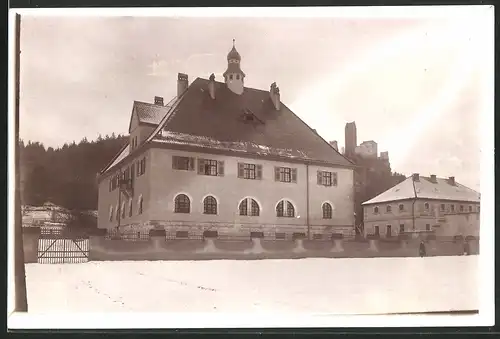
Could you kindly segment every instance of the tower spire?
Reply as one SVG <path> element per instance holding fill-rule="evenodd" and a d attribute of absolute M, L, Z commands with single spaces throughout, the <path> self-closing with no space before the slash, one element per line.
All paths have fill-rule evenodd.
<path fill-rule="evenodd" d="M 237 94 L 242 94 L 244 89 L 244 79 L 245 75 L 240 66 L 241 57 L 235 47 L 235 40 L 233 37 L 233 45 L 230 51 L 227 56 L 228 66 L 226 70 L 223 75 L 227 86 L 231 91 Z"/>

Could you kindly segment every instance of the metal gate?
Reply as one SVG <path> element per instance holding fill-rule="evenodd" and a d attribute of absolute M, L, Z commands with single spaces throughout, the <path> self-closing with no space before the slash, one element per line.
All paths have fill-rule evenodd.
<path fill-rule="evenodd" d="M 88 262 L 89 252 L 89 241 L 88 236 L 73 236 L 71 237 L 60 233 L 58 234 L 41 234 L 38 245 L 38 263 L 47 264 L 72 263 L 81 263 Z"/>

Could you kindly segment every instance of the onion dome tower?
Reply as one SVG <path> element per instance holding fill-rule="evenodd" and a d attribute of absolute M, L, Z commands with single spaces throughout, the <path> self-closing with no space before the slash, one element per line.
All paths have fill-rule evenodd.
<path fill-rule="evenodd" d="M 240 67 L 241 57 L 235 47 L 235 39 L 233 39 L 233 46 L 227 56 L 228 65 L 226 70 L 223 74 L 224 79 L 227 86 L 231 91 L 239 95 L 243 93 L 244 87 L 244 80 L 245 74 Z"/>

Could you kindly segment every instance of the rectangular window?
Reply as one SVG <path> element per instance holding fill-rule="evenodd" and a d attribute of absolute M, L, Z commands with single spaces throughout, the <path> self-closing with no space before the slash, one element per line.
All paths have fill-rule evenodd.
<path fill-rule="evenodd" d="M 426 231 L 430 231 L 431 229 L 430 224 L 426 224 Z"/>
<path fill-rule="evenodd" d="M 297 181 L 297 170 L 296 168 L 282 167 L 275 167 L 275 181 L 296 183 Z"/>
<path fill-rule="evenodd" d="M 443 211 L 445 211 L 445 204 L 441 204 L 440 206 L 440 210 Z"/>
<path fill-rule="evenodd" d="M 450 208 L 451 206 L 451 212 L 454 212 L 455 210 L 455 205 L 453 204 L 451 204 Z"/>
<path fill-rule="evenodd" d="M 194 170 L 194 158 L 188 157 L 177 156 L 173 156 L 172 159 L 172 168 L 178 170 Z"/>
<path fill-rule="evenodd" d="M 392 227 L 391 225 L 387 225 L 386 228 L 386 237 L 391 237 L 392 235 Z"/>
<path fill-rule="evenodd" d="M 333 172 L 323 171 L 318 171 L 317 174 L 317 183 L 318 185 L 331 186 L 337 186 L 337 173 Z"/>
<path fill-rule="evenodd" d="M 247 179 L 251 179 L 253 180 L 258 179 L 258 180 L 262 179 L 262 165 L 253 164 L 247 163 L 238 163 L 238 177 L 240 178 Z"/>
<path fill-rule="evenodd" d="M 136 165 L 137 165 L 137 176 L 140 176 L 144 174 L 146 170 L 146 159 L 145 157 L 138 161 Z"/>
<path fill-rule="evenodd" d="M 219 161 L 208 159 L 200 159 L 202 158 L 198 159 L 198 174 L 202 175 L 215 176 L 223 176 L 224 174 L 224 163 L 223 161 Z"/>
<path fill-rule="evenodd" d="M 119 174 L 115 174 L 110 180 L 110 191 L 114 191 L 118 186 Z"/>
<path fill-rule="evenodd" d="M 405 229 L 405 225 L 404 224 L 400 224 L 399 231 L 400 233 L 404 233 Z"/>
<path fill-rule="evenodd" d="M 374 226 L 374 233 L 377 237 L 380 233 L 379 232 L 379 226 Z"/>

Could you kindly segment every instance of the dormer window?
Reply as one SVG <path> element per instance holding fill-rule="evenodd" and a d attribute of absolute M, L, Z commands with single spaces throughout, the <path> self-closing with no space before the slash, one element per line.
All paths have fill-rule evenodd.
<path fill-rule="evenodd" d="M 231 73 L 229 76 L 230 81 L 231 80 L 233 80 L 233 76 Z"/>
<path fill-rule="evenodd" d="M 239 80 L 240 79 L 240 75 L 238 73 L 236 76 L 236 80 Z"/>

